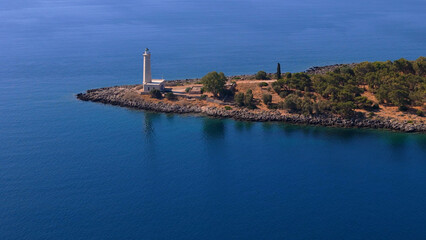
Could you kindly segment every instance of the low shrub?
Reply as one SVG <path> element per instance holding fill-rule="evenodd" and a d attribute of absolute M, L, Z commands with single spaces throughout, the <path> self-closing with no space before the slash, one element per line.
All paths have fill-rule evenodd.
<path fill-rule="evenodd" d="M 274 104 L 270 103 L 272 104 L 267 105 L 267 108 L 273 110 L 278 109 L 279 108 L 278 104 Z"/>
<path fill-rule="evenodd" d="M 267 105 L 268 105 L 272 103 L 272 95 L 270 94 L 263 94 L 262 99 L 266 106 Z"/>
<path fill-rule="evenodd" d="M 276 84 L 274 84 L 272 88 L 273 88 L 274 91 L 278 94 L 280 94 L 281 90 L 281 86 L 280 86 Z"/>
<path fill-rule="evenodd" d="M 276 109 L 285 109 L 285 106 L 284 101 L 279 101 L 281 102 L 278 102 L 276 107 L 278 108 Z"/>
<path fill-rule="evenodd" d="M 417 110 L 416 113 L 416 115 L 423 117 L 424 116 L 424 112 L 420 110 Z"/>
<path fill-rule="evenodd" d="M 186 93 L 189 93 L 191 91 L 192 87 L 187 87 L 185 90 Z"/>
<path fill-rule="evenodd" d="M 408 109 L 409 108 L 403 105 L 401 106 L 399 106 L 398 109 L 400 111 L 407 111 Z"/>
<path fill-rule="evenodd" d="M 234 96 L 235 93 L 233 93 L 235 92 L 229 89 L 224 89 L 219 93 L 219 97 L 223 98 L 227 97 L 231 97 Z"/>
<path fill-rule="evenodd" d="M 154 89 L 150 91 L 150 96 L 153 98 L 161 99 L 162 98 L 162 94 L 160 90 L 156 89 Z"/>
<path fill-rule="evenodd" d="M 228 106 L 225 106 L 225 110 L 232 110 L 232 107 Z"/>
<path fill-rule="evenodd" d="M 298 97 L 303 97 L 304 95 L 302 91 L 298 90 L 296 90 L 295 93 Z"/>
<path fill-rule="evenodd" d="M 285 91 L 281 91 L 279 94 L 280 97 L 283 98 L 287 97 L 290 93 L 290 91 L 283 90 Z"/>
<path fill-rule="evenodd" d="M 207 97 L 207 95 L 202 94 L 200 97 L 201 100 L 205 100 Z"/>
<path fill-rule="evenodd" d="M 376 102 L 374 105 L 373 103 L 372 109 L 374 110 L 378 110 L 379 108 L 379 106 Z"/>
<path fill-rule="evenodd" d="M 171 100 L 176 100 L 177 98 L 177 96 L 172 92 L 167 92 L 165 95 L 166 99 Z"/>
<path fill-rule="evenodd" d="M 261 82 L 257 85 L 260 87 L 264 87 L 268 86 L 268 83 L 264 82 Z"/>

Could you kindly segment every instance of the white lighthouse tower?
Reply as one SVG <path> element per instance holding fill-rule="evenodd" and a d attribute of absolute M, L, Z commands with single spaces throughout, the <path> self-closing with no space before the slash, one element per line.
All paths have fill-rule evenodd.
<path fill-rule="evenodd" d="M 146 48 L 144 53 L 143 54 L 143 59 L 144 57 L 143 64 L 143 84 L 150 83 L 152 82 L 151 67 L 151 62 L 150 57 L 151 59 L 151 53 L 150 53 L 148 48 Z"/>
<path fill-rule="evenodd" d="M 157 89 L 161 91 L 164 91 L 164 79 L 152 79 L 151 70 L 151 54 L 148 48 L 146 48 L 143 54 L 143 88 L 145 92 L 148 92 L 154 89 Z"/>

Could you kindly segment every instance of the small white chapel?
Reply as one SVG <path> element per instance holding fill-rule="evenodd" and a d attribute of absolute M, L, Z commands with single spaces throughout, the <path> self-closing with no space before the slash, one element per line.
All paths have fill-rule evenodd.
<path fill-rule="evenodd" d="M 151 54 L 148 48 L 146 48 L 144 53 L 143 55 L 144 59 L 143 64 L 143 90 L 144 92 L 148 92 L 155 89 L 162 91 L 164 91 L 164 79 L 152 79 L 151 72 Z"/>

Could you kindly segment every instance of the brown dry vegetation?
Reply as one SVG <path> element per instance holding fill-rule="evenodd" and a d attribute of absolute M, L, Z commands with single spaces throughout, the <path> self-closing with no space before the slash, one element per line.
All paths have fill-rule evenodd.
<path fill-rule="evenodd" d="M 198 99 L 202 94 L 189 94 L 184 92 L 187 87 L 198 86 L 200 85 L 190 83 L 182 86 L 175 86 L 171 87 L 172 91 L 176 93 L 178 97 L 177 100 L 172 101 L 165 98 L 161 99 L 156 99 L 152 98 L 148 95 L 141 95 L 140 87 L 134 87 L 135 92 L 127 96 L 129 99 L 137 97 L 142 98 L 146 101 L 158 102 L 159 101 L 170 104 L 188 105 L 192 105 L 214 107 L 220 107 L 224 108 L 225 106 L 230 105 L 234 108 L 239 108 L 231 103 L 222 102 L 222 104 L 210 102 Z M 244 93 L 251 88 L 256 103 L 257 109 L 251 111 L 268 110 L 268 108 L 262 101 L 263 94 L 272 94 L 272 103 L 277 103 L 283 100 L 271 87 L 271 83 L 277 80 L 236 80 L 237 86 L 235 91 Z M 422 123 L 426 122 L 426 118 L 424 117 L 417 116 L 414 111 L 400 112 L 396 106 L 389 106 L 379 103 L 380 109 L 374 112 L 375 115 L 371 117 L 372 119 L 379 118 L 391 118 L 400 121 L 411 121 L 414 123 Z M 378 104 L 378 101 L 374 95 L 366 86 L 366 91 L 361 95 Z M 267 82 L 269 86 L 259 87 L 259 82 Z M 367 115 L 369 112 L 362 109 L 354 109 L 358 112 L 363 112 Z M 291 114 L 284 110 L 272 110 L 281 112 L 283 114 Z M 212 93 L 203 93 L 210 98 L 212 98 Z M 313 93 L 318 99 L 321 99 L 321 95 Z M 421 109 L 421 107 L 413 107 L 413 109 Z"/>

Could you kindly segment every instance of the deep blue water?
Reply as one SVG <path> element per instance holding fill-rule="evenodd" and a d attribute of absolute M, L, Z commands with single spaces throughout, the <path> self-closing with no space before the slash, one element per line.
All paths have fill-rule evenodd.
<path fill-rule="evenodd" d="M 200 77 L 212 70 L 223 71 L 226 75 L 252 73 L 261 70 L 273 72 L 279 61 L 284 71 L 301 71 L 314 65 L 404 58 L 413 59 L 426 54 L 426 2 L 413 0 L 403 1 L 272 0 L 260 1 L 161 1 L 157 0 L 139 1 L 82 0 L 78 1 L 19 0 L 0 3 L 0 239 L 426 239 L 426 136 L 382 131 L 297 126 L 275 123 L 254 123 L 223 120 L 187 115 L 161 114 L 77 101 L 73 94 L 92 88 L 141 82 L 142 51 L 146 46 L 152 50 L 153 76 L 169 79 Z"/>

